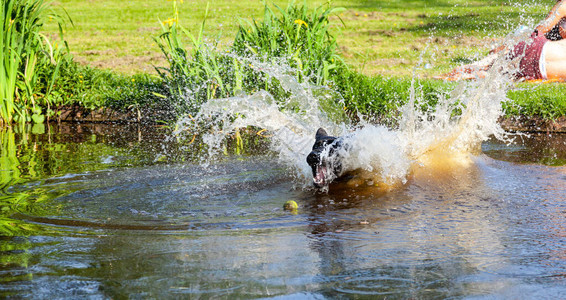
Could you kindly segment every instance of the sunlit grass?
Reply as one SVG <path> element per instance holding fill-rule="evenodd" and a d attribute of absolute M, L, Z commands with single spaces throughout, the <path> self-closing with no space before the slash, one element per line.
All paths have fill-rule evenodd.
<path fill-rule="evenodd" d="M 416 73 L 422 80 L 443 73 L 460 64 L 469 62 L 484 55 L 497 41 L 521 25 L 531 26 L 543 18 L 555 1 L 517 1 L 513 2 L 499 1 L 352 1 L 338 0 L 333 2 L 333 6 L 346 8 L 331 19 L 331 33 L 335 36 L 339 47 L 338 52 L 352 71 L 385 78 L 359 78 L 360 85 L 350 89 L 353 107 L 371 114 L 395 114 L 395 107 L 380 107 L 396 99 L 395 95 L 404 93 L 406 79 Z M 69 12 L 75 23 L 75 27 L 67 27 L 66 36 L 77 61 L 129 74 L 154 72 L 153 65 L 168 66 L 154 39 L 162 32 L 159 20 L 166 20 L 172 16 L 171 1 L 158 0 L 142 1 L 94 1 L 85 6 L 83 1 L 69 0 L 59 2 Z M 180 24 L 192 34 L 198 34 L 205 14 L 206 4 L 210 3 L 204 34 L 211 43 L 222 49 L 229 49 L 238 29 L 239 20 L 263 20 L 263 5 L 261 1 L 195 0 L 179 4 Z M 524 113 L 552 117 L 565 114 L 560 105 L 562 98 L 552 87 L 539 86 L 537 94 L 531 92 L 532 85 L 526 85 L 526 89 L 510 93 L 510 97 L 519 101 L 525 108 L 518 110 L 511 106 L 506 107 L 508 114 Z M 391 93 L 370 96 L 361 88 L 367 83 L 377 91 L 384 87 L 390 88 Z M 96 104 L 98 105 L 119 104 L 120 92 Z M 535 94 L 552 100 L 554 104 L 541 108 Z M 433 90 L 451 85 L 432 82 L 425 84 Z M 402 83 L 390 85 L 386 77 L 402 77 Z M 307 5 L 312 8 L 327 2 L 308 0 Z M 126 102 L 139 103 L 139 97 L 132 94 Z M 286 7 L 288 1 L 273 1 L 279 6 Z M 54 33 L 56 28 L 52 24 L 49 30 Z M 191 48 L 188 39 L 184 44 Z"/>
<path fill-rule="evenodd" d="M 453 59 L 464 54 L 468 56 L 486 52 L 491 41 L 504 36 L 520 24 L 531 25 L 542 18 L 554 2 L 514 1 L 462 1 L 458 0 L 436 1 L 358 1 L 335 0 L 332 5 L 347 8 L 339 16 L 347 26 L 337 25 L 331 29 L 335 32 L 340 51 L 347 63 L 366 74 L 396 75 L 410 75 L 422 55 L 424 63 L 430 62 L 430 67 L 425 73 L 428 77 L 447 70 L 455 65 Z M 133 1 L 90 1 L 87 6 L 83 0 L 66 0 L 59 3 L 69 12 L 76 26 L 67 28 L 66 35 L 72 51 L 78 61 L 127 73 L 151 72 L 148 64 L 164 65 L 164 59 L 159 56 L 159 49 L 152 38 L 160 33 L 158 19 L 165 20 L 171 16 L 171 2 L 163 0 Z M 210 3 L 205 34 L 212 39 L 220 34 L 219 47 L 225 47 L 233 40 L 238 28 L 238 19 L 261 19 L 263 12 L 262 1 L 206 0 L 185 1 L 179 7 L 179 13 L 183 16 L 181 24 L 191 32 L 198 32 L 207 3 Z M 328 1 L 308 0 L 307 4 L 312 8 Z M 284 7 L 289 1 L 268 1 Z M 51 26 L 49 30 L 55 34 L 57 27 Z"/>
<path fill-rule="evenodd" d="M 161 22 L 162 32 L 155 40 L 167 61 L 169 66 L 155 68 L 160 77 L 169 89 L 169 94 L 178 105 L 179 112 L 195 114 L 204 102 L 214 98 L 222 98 L 235 96 L 243 92 L 249 94 L 261 89 L 266 90 L 277 100 L 286 99 L 287 93 L 279 81 L 263 73 L 257 65 L 267 64 L 281 64 L 292 67 L 287 71 L 300 82 L 310 82 L 319 85 L 331 82 L 333 77 L 345 67 L 337 51 L 335 39 L 328 30 L 330 26 L 329 17 L 337 13 L 342 9 L 322 5 L 311 9 L 305 4 L 283 7 L 265 5 L 263 19 L 251 22 L 241 22 L 233 44 L 225 49 L 217 48 L 217 42 L 207 43 L 204 33 L 208 16 L 204 16 L 198 32 L 192 33 L 180 24 L 183 16 L 177 11 L 179 2 L 173 1 L 173 17 Z"/>
<path fill-rule="evenodd" d="M 547 83 L 542 85 L 526 83 L 523 83 L 518 85 L 517 89 L 508 93 L 508 97 L 514 101 L 511 103 L 506 103 L 504 107 L 508 115 L 512 115 L 537 116 L 549 120 L 555 120 L 566 115 L 566 103 L 564 96 L 566 93 L 566 85 L 562 83 Z"/>

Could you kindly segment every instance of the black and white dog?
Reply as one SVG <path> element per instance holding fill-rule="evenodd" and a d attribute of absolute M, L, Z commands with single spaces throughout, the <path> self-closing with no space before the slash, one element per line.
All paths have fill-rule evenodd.
<path fill-rule="evenodd" d="M 319 128 L 316 133 L 315 140 L 312 150 L 307 157 L 307 162 L 311 168 L 313 176 L 313 183 L 316 188 L 326 188 L 333 181 L 343 175 L 343 166 L 342 161 L 344 157 L 345 149 L 344 140 L 340 137 L 329 136 L 323 128 Z"/>

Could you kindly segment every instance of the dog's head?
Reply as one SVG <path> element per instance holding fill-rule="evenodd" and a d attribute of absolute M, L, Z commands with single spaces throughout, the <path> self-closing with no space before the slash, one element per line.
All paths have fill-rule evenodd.
<path fill-rule="evenodd" d="M 328 135 L 324 129 L 320 128 L 316 131 L 315 140 L 312 150 L 307 157 L 307 162 L 312 170 L 314 186 L 320 188 L 325 187 L 342 174 L 342 164 L 339 150 L 342 146 L 342 139 Z"/>

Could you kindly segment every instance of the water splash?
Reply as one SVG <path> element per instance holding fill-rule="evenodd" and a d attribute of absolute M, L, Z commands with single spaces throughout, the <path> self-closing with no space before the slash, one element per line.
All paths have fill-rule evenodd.
<path fill-rule="evenodd" d="M 176 135 L 196 123 L 205 122 L 208 126 L 207 133 L 203 133 L 203 140 L 208 146 L 209 158 L 221 152 L 222 141 L 232 132 L 238 128 L 253 126 L 265 129 L 272 135 L 271 150 L 279 155 L 279 161 L 294 170 L 296 177 L 305 182 L 310 175 L 310 170 L 305 161 L 314 140 L 314 133 L 320 127 L 326 127 L 332 134 L 341 135 L 347 132 L 347 126 L 345 122 L 334 122 L 326 111 L 322 108 L 323 102 L 329 103 L 333 101 L 334 96 L 331 91 L 322 87 L 316 87 L 306 83 L 300 83 L 291 75 L 287 66 L 263 62 L 248 58 L 239 58 L 251 60 L 250 64 L 257 70 L 277 80 L 282 88 L 290 96 L 282 101 L 278 101 L 267 91 L 262 90 L 250 95 L 243 95 L 235 97 L 211 100 L 204 104 L 195 118 L 186 117 L 178 120 Z"/>
<path fill-rule="evenodd" d="M 300 185 L 307 188 L 313 184 L 311 170 L 305 160 L 312 147 L 316 130 L 320 127 L 325 128 L 331 135 L 342 136 L 348 150 L 343 153 L 344 160 L 343 164 L 346 170 L 362 170 L 369 175 L 369 182 L 404 183 L 415 168 L 436 167 L 450 165 L 464 166 L 472 162 L 471 157 L 480 151 L 481 142 L 492 136 L 502 140 L 507 140 L 506 134 L 497 122 L 502 113 L 502 102 L 507 100 L 506 94 L 512 83 L 512 72 L 501 72 L 501 70 L 513 70 L 514 66 L 500 54 L 484 79 L 460 83 L 456 88 L 446 95 L 441 95 L 438 103 L 433 109 L 426 111 L 419 109 L 420 100 L 414 79 L 411 89 L 410 100 L 400 110 L 399 126 L 395 129 L 363 122 L 358 127 L 331 118 L 322 105 L 336 100 L 332 93 L 324 88 L 298 82 L 285 66 L 253 60 L 254 68 L 277 80 L 289 96 L 282 101 L 265 91 L 228 98 L 211 100 L 204 104 L 195 118 L 181 118 L 177 125 L 179 133 L 196 122 L 207 123 L 207 131 L 203 135 L 203 141 L 208 145 L 209 158 L 221 152 L 222 141 L 237 128 L 252 126 L 265 129 L 271 133 L 271 150 L 277 154 L 280 162 L 291 169 Z M 509 46 L 526 37 L 524 33 L 505 40 Z"/>

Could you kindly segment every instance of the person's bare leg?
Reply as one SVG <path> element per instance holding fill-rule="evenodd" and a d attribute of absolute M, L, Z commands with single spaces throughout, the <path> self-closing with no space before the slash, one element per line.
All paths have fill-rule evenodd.
<path fill-rule="evenodd" d="M 495 61 L 499 54 L 495 53 L 490 53 L 484 58 L 469 65 L 474 67 L 474 69 L 481 70 L 487 70 Z"/>
<path fill-rule="evenodd" d="M 547 42 L 544 49 L 545 63 L 547 75 L 548 79 L 553 79 L 566 80 L 566 40 L 555 41 Z"/>
<path fill-rule="evenodd" d="M 456 80 L 465 80 L 483 78 L 486 76 L 487 72 L 486 72 L 493 63 L 498 56 L 499 55 L 495 53 L 493 53 L 480 60 L 473 63 L 457 67 L 450 72 L 442 75 L 433 77 L 437 79 Z"/>

